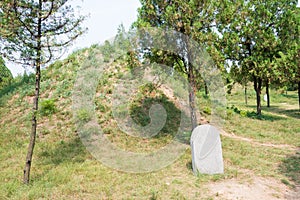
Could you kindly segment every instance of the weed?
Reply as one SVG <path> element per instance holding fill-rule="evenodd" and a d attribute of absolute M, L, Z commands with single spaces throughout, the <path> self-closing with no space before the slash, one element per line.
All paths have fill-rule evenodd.
<path fill-rule="evenodd" d="M 211 108 L 208 107 L 204 107 L 203 112 L 206 114 L 211 115 Z"/>
<path fill-rule="evenodd" d="M 88 110 L 81 108 L 83 109 L 78 110 L 76 114 L 77 119 L 81 122 L 86 122 L 90 121 L 92 117 L 90 112 Z"/>
<path fill-rule="evenodd" d="M 47 100 L 43 100 L 40 104 L 40 106 L 39 113 L 43 116 L 50 116 L 56 112 L 57 112 L 57 109 L 55 104 L 55 100 L 53 99 L 45 99 Z"/>

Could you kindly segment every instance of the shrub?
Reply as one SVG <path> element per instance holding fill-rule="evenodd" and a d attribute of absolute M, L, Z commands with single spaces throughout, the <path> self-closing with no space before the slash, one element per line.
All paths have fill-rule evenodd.
<path fill-rule="evenodd" d="M 211 115 L 211 108 L 209 107 L 204 107 L 203 110 L 203 112 L 209 115 Z"/>
<path fill-rule="evenodd" d="M 55 100 L 53 99 L 47 99 L 43 101 L 39 104 L 41 105 L 40 108 L 40 114 L 43 116 L 48 116 L 54 114 L 57 110 L 55 103 Z"/>
<path fill-rule="evenodd" d="M 241 109 L 240 114 L 243 118 L 244 117 L 248 116 L 248 111 L 242 110 Z"/>

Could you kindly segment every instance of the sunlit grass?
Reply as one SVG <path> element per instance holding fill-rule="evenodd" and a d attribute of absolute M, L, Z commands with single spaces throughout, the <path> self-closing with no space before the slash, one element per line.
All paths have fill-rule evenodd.
<path fill-rule="evenodd" d="M 171 165 L 159 171 L 139 174 L 125 173 L 107 167 L 93 158 L 82 143 L 77 133 L 73 119 L 71 106 L 72 100 L 69 92 L 72 88 L 78 66 L 66 61 L 55 64 L 42 73 L 47 77 L 52 79 L 51 83 L 45 79 L 42 83 L 42 98 L 52 99 L 57 110 L 49 116 L 39 116 L 38 134 L 32 167 L 31 182 L 28 186 L 22 184 L 23 169 L 31 125 L 30 120 L 31 104 L 29 96 L 31 93 L 26 85 L 17 85 L 9 94 L 1 97 L 0 116 L 1 120 L 0 125 L 0 199 L 162 199 L 209 199 L 207 184 L 228 179 L 234 179 L 242 180 L 246 177 L 257 176 L 272 177 L 290 185 L 299 184 L 299 155 L 291 149 L 263 146 L 222 136 L 222 142 L 225 173 L 220 175 L 193 175 L 191 167 L 191 153 L 190 148 L 177 160 Z M 258 119 L 250 116 L 243 116 L 233 111 L 227 118 L 224 127 L 225 131 L 241 137 L 250 138 L 257 143 L 286 144 L 296 148 L 300 146 L 300 131 L 296 92 L 288 92 L 288 96 L 271 90 L 271 108 L 263 107 L 263 119 Z M 164 146 L 173 139 L 172 133 L 167 133 L 177 127 L 176 106 L 162 94 L 157 98 L 175 112 L 169 125 L 159 137 L 144 139 L 127 135 L 120 130 L 111 112 L 113 83 L 122 71 L 113 73 L 109 71 L 99 83 L 95 100 L 95 108 L 98 121 L 104 131 L 105 136 L 125 150 L 140 152 L 148 152 Z M 242 88 L 237 88 L 227 98 L 229 108 L 233 105 L 240 110 L 255 111 L 255 95 L 250 88 L 248 105 L 245 105 Z M 150 122 L 147 117 L 148 109 L 140 115 L 144 102 L 147 108 L 158 99 L 150 99 L 145 102 L 143 97 L 134 99 L 135 104 L 132 104 L 132 115 L 137 123 L 146 124 Z M 200 108 L 209 114 L 210 103 L 207 96 L 200 104 Z"/>

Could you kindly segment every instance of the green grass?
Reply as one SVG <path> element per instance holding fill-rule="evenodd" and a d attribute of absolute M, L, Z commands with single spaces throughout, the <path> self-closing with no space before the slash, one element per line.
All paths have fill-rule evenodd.
<path fill-rule="evenodd" d="M 19 78 L 7 89 L 0 92 L 0 147 L 0 199 L 213 199 L 206 186 L 212 183 L 234 178 L 240 180 L 253 176 L 272 177 L 288 185 L 292 186 L 299 183 L 300 177 L 299 162 L 299 153 L 287 148 L 283 148 L 263 146 L 222 136 L 222 142 L 225 171 L 222 175 L 203 175 L 194 176 L 191 167 L 191 153 L 189 149 L 176 161 L 171 165 L 159 171 L 149 173 L 137 174 L 125 173 L 106 167 L 92 157 L 80 140 L 73 119 L 71 106 L 72 102 L 71 93 L 78 68 L 84 57 L 82 53 L 78 52 L 65 60 L 55 63 L 42 73 L 44 78 L 41 84 L 41 102 L 51 99 L 55 103 L 50 105 L 50 116 L 44 115 L 39 115 L 38 122 L 38 134 L 32 167 L 31 182 L 28 186 L 22 184 L 22 174 L 31 125 L 30 120 L 32 92 L 32 77 Z M 297 97 L 295 92 L 290 92 L 286 96 L 271 90 L 271 108 L 263 107 L 263 117 L 259 119 L 252 115 L 246 115 L 255 110 L 255 94 L 249 89 L 249 104 L 245 106 L 243 96 L 243 89 L 238 87 L 227 98 L 229 107 L 234 106 L 244 114 L 228 109 L 229 115 L 224 125 L 225 131 L 232 132 L 237 136 L 249 138 L 258 143 L 285 144 L 295 147 L 300 147 L 299 113 L 297 109 Z M 168 112 L 173 113 L 169 116 L 167 125 L 160 134 L 156 137 L 146 139 L 130 136 L 120 131 L 117 123 L 112 114 L 113 85 L 117 77 L 125 76 L 127 72 L 118 62 L 106 71 L 99 83 L 95 98 L 95 107 L 97 119 L 107 137 L 121 148 L 137 152 L 148 152 L 164 146 L 173 139 L 173 133 L 178 126 L 178 107 L 160 91 L 141 90 L 141 95 L 137 95 L 132 98 L 131 115 L 137 124 L 146 125 L 149 121 L 148 111 L 152 104 L 159 102 L 166 106 Z M 210 105 L 209 98 L 199 93 L 198 97 L 203 98 L 200 104 L 201 111 L 209 118 Z M 79 120 L 89 120 L 90 116 L 82 110 Z"/>
<path fill-rule="evenodd" d="M 241 88 L 238 88 L 233 94 L 227 97 L 229 110 L 232 110 L 234 114 L 230 115 L 230 120 L 227 120 L 225 127 L 228 132 L 232 132 L 238 135 L 251 138 L 261 142 L 267 142 L 275 144 L 288 144 L 296 147 L 300 147 L 300 126 L 298 126 L 300 117 L 300 113 L 298 109 L 298 101 L 296 91 L 292 92 L 290 91 L 287 95 L 271 90 L 271 108 L 266 107 L 266 102 L 262 101 L 262 117 L 257 117 L 255 113 L 256 111 L 255 94 L 253 91 L 249 91 L 248 102 L 248 106 L 244 102 L 244 97 Z M 242 114 L 246 112 L 246 117 Z"/>

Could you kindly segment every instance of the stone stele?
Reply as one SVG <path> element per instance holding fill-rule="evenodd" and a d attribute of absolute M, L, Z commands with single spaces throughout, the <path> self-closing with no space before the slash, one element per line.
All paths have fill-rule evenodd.
<path fill-rule="evenodd" d="M 192 153 L 192 163 L 193 171 L 195 175 L 199 173 L 208 174 L 217 174 L 224 173 L 223 158 L 222 153 L 222 149 L 219 130 L 211 125 L 207 124 L 198 126 L 193 130 L 192 135 L 190 141 Z"/>

